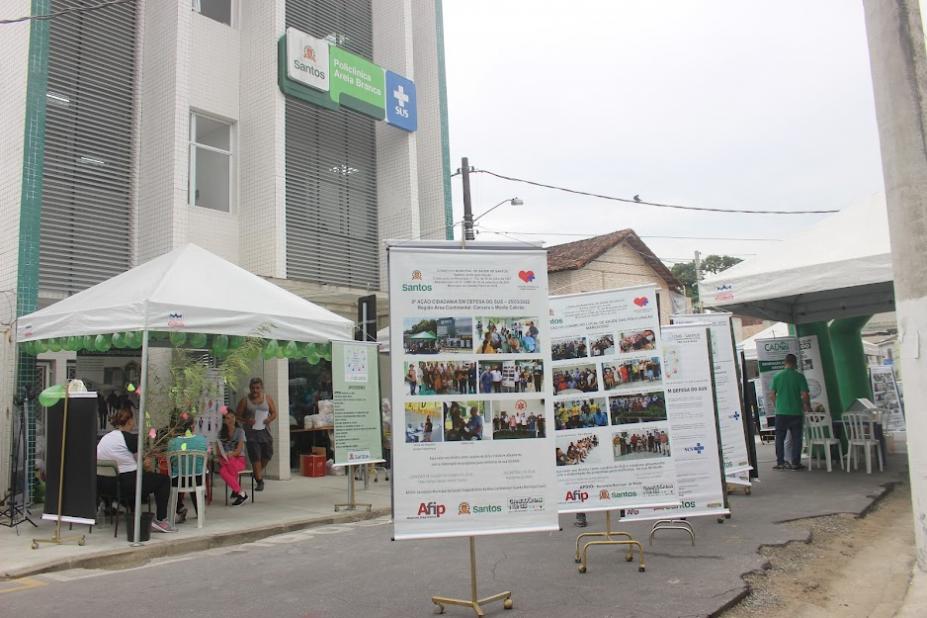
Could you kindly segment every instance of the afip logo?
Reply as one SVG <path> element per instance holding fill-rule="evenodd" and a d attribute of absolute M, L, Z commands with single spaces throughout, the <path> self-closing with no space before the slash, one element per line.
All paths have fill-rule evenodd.
<path fill-rule="evenodd" d="M 423 518 L 439 518 L 446 513 L 446 506 L 433 501 L 427 503 L 421 502 L 418 509 L 418 517 Z"/>
<path fill-rule="evenodd" d="M 522 270 L 518 272 L 518 276 L 522 281 L 526 283 L 530 283 L 534 281 L 536 277 L 533 270 L 524 271 L 526 270 Z"/>
<path fill-rule="evenodd" d="M 568 490 L 565 495 L 565 502 L 584 502 L 590 498 L 588 492 L 581 490 Z"/>
<path fill-rule="evenodd" d="M 168 315 L 168 319 L 167 324 L 168 328 L 183 328 L 185 325 L 182 313 L 176 312 L 170 312 Z"/>
<path fill-rule="evenodd" d="M 691 447 L 685 447 L 685 452 L 694 452 L 700 456 L 705 450 L 705 446 L 698 441 L 695 446 Z"/>
<path fill-rule="evenodd" d="M 716 287 L 715 298 L 716 301 L 722 301 L 733 300 L 734 296 L 733 288 L 733 284 L 725 283 L 726 284 L 721 284 Z"/>
<path fill-rule="evenodd" d="M 458 507 L 458 515 L 471 515 L 471 508 L 468 502 L 461 502 Z"/>

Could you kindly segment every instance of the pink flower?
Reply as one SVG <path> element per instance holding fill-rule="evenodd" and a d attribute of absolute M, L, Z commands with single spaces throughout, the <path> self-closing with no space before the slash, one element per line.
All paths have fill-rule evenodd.
<path fill-rule="evenodd" d="M 187 412 L 183 412 L 179 415 L 182 420 L 186 420 L 189 418 L 189 414 Z"/>
<path fill-rule="evenodd" d="M 148 433 L 148 435 L 150 439 L 154 439 L 156 438 L 157 432 L 155 428 L 151 428 Z"/>
<path fill-rule="evenodd" d="M 219 409 L 220 412 L 223 416 L 228 414 L 229 410 L 227 406 L 226 405 L 222 405 Z"/>

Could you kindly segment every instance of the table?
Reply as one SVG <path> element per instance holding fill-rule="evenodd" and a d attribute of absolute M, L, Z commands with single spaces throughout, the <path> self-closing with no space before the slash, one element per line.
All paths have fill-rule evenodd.
<path fill-rule="evenodd" d="M 297 443 L 295 448 L 291 450 L 291 469 L 298 469 L 298 456 L 301 451 L 306 452 L 311 452 L 311 448 L 318 445 L 316 436 L 320 433 L 328 437 L 329 446 L 333 448 L 333 439 L 329 432 L 333 432 L 335 426 L 327 426 L 307 428 L 296 426 L 290 426 L 290 432 L 291 436 Z"/>

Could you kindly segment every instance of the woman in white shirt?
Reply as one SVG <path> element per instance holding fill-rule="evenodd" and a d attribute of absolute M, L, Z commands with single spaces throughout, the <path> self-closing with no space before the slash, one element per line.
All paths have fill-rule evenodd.
<path fill-rule="evenodd" d="M 120 488 L 123 496 L 130 497 L 135 495 L 137 463 L 136 456 L 138 452 L 138 435 L 130 432 L 136 427 L 133 411 L 129 406 L 118 411 L 111 417 L 110 422 L 115 429 L 103 436 L 97 446 L 97 460 L 114 460 L 118 466 Z M 167 510 L 170 493 L 170 480 L 167 476 L 144 471 L 142 475 L 142 495 L 154 494 L 156 505 L 156 519 L 151 523 L 152 530 L 160 532 L 173 532 L 177 530 L 170 526 L 167 517 Z"/>

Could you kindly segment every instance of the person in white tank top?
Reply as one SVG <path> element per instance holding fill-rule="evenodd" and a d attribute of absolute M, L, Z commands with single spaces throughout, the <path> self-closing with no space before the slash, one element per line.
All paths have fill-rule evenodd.
<path fill-rule="evenodd" d="M 237 406 L 236 415 L 246 434 L 246 448 L 251 462 L 255 480 L 255 491 L 263 491 L 264 487 L 263 475 L 267 465 L 273 456 L 273 441 L 268 426 L 277 419 L 277 408 L 273 399 L 264 392 L 263 383 L 261 378 L 254 377 L 249 381 L 249 395 L 241 400 Z"/>

